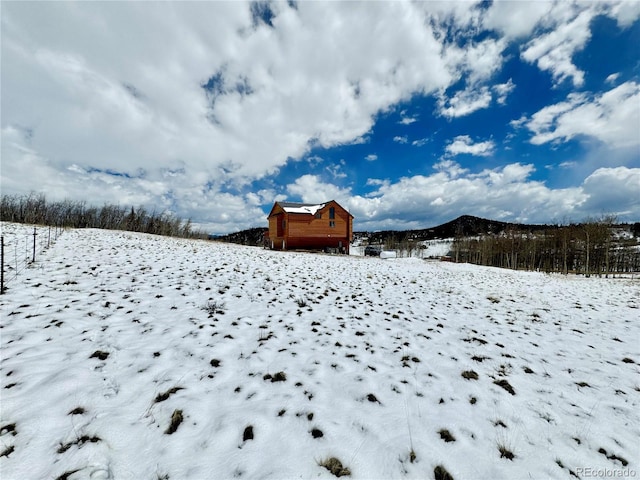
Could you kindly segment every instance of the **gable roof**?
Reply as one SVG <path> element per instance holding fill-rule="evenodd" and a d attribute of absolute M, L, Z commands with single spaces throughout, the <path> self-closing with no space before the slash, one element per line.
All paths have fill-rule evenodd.
<path fill-rule="evenodd" d="M 275 202 L 269 215 L 269 218 L 273 213 L 274 209 L 278 206 L 286 213 L 302 214 L 315 215 L 320 210 L 329 204 L 333 203 L 353 217 L 349 212 L 333 200 L 328 200 L 330 201 L 315 204 L 309 203 L 287 202 Z"/>
<path fill-rule="evenodd" d="M 310 204 L 290 202 L 278 202 L 285 212 L 290 213 L 301 213 L 315 215 L 317 211 L 322 209 L 327 203 L 317 204 Z"/>

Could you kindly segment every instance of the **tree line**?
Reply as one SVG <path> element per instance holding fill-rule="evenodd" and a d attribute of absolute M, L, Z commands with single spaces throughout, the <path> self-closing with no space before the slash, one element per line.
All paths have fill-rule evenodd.
<path fill-rule="evenodd" d="M 155 210 L 149 211 L 143 206 L 137 207 L 106 204 L 101 207 L 92 206 L 83 201 L 66 200 L 53 202 L 47 201 L 44 194 L 31 193 L 27 195 L 2 195 L 0 199 L 0 221 L 51 226 L 79 228 L 94 228 L 114 230 L 122 230 L 168 236 L 188 238 L 207 238 L 207 234 L 200 231 L 194 231 L 190 219 L 183 221 L 172 214 L 165 212 L 159 213 Z"/>
<path fill-rule="evenodd" d="M 457 235 L 452 243 L 451 256 L 453 261 L 506 268 L 549 272 L 570 273 L 607 276 L 620 273 L 640 272 L 640 245 L 631 233 L 636 233 L 633 228 L 616 225 L 614 217 L 607 216 L 599 219 L 591 219 L 579 224 L 561 225 L 534 232 L 530 232 L 514 229 L 509 229 L 497 234 L 485 234 L 473 237 Z"/>

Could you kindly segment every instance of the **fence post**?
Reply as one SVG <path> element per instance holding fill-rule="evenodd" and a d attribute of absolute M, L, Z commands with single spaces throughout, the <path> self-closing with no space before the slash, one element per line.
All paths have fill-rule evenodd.
<path fill-rule="evenodd" d="M 1 236 L 0 239 L 0 294 L 4 294 L 4 236 Z"/>
<path fill-rule="evenodd" d="M 36 235 L 37 235 L 36 231 L 36 227 L 34 227 L 33 238 L 33 250 L 32 263 L 36 262 L 35 261 L 36 249 Z"/>

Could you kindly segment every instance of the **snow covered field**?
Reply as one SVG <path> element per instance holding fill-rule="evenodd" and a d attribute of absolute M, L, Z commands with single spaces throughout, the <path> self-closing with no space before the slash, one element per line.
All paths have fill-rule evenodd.
<path fill-rule="evenodd" d="M 1 296 L 0 471 L 1 479 L 244 479 L 335 478 L 322 464 L 335 457 L 354 479 L 432 478 L 444 468 L 455 479 L 640 478 L 640 285 L 637 280 L 566 277 L 411 259 L 382 259 L 268 251 L 257 248 L 99 230 L 69 230 Z"/>

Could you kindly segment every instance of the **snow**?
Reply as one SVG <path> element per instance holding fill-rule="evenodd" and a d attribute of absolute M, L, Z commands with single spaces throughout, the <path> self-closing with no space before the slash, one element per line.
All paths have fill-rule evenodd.
<path fill-rule="evenodd" d="M 421 258 L 437 258 L 445 256 L 450 252 L 453 244 L 453 239 L 440 239 L 438 240 L 432 240 L 421 242 L 424 248 L 420 252 Z"/>
<path fill-rule="evenodd" d="M 447 255 L 451 250 L 453 239 L 439 239 L 435 240 L 431 240 L 418 242 L 415 247 L 410 249 L 402 248 L 395 250 L 396 256 L 401 257 L 412 257 L 425 259 L 430 258 L 439 258 Z M 357 243 L 353 243 L 350 248 L 350 254 L 356 256 L 364 256 L 366 244 L 362 245 Z"/>
<path fill-rule="evenodd" d="M 385 261 L 375 258 L 271 251 L 253 247 L 98 230 L 68 230 L 16 279 L 0 300 L 2 358 L 0 368 L 0 475 L 2 479 L 117 479 L 336 478 L 319 463 L 335 456 L 356 479 L 433 478 L 434 467 L 441 465 L 456 479 L 527 479 L 587 477 L 591 471 L 638 476 L 640 428 L 640 284 L 635 280 L 554 276 L 408 258 Z M 166 433 L 176 409 L 184 418 L 173 435 Z M 446 428 L 456 441 L 445 442 L 438 432 Z M 500 445 L 515 455 L 512 460 L 501 456 Z M 507 381 L 515 396 L 493 382 Z M 254 438 L 242 439 L 251 425 Z M 283 371 L 285 381 L 273 381 Z"/>
<path fill-rule="evenodd" d="M 283 210 L 288 213 L 299 213 L 315 215 L 317 211 L 322 209 L 326 204 L 319 204 L 317 205 L 302 205 L 297 207 L 287 206 L 283 206 Z"/>

